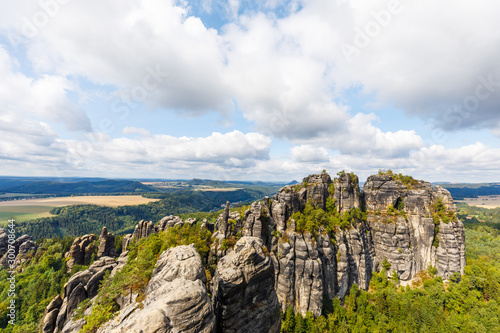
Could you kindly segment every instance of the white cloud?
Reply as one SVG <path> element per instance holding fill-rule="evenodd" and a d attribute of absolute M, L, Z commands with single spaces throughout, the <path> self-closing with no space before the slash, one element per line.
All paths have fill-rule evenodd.
<path fill-rule="evenodd" d="M 338 83 L 346 88 L 357 82 L 363 86 L 365 92 L 376 94 L 380 100 L 393 104 L 409 113 L 419 115 L 424 119 L 446 129 L 476 126 L 489 127 L 490 121 L 498 119 L 498 109 L 500 105 L 500 66 L 497 60 L 500 55 L 500 35 L 492 32 L 496 30 L 497 18 L 500 13 L 500 3 L 493 1 L 486 1 L 472 7 L 468 1 L 441 1 L 437 3 L 427 0 L 415 2 L 401 2 L 400 14 L 392 15 L 389 25 L 380 28 L 380 33 L 368 38 L 368 46 L 358 48 L 359 54 L 352 57 L 352 62 L 348 63 L 342 58 L 338 58 Z M 365 30 L 370 22 L 377 23 L 372 14 L 373 10 L 386 10 L 389 2 L 385 1 L 371 1 L 372 6 L 366 6 L 364 1 L 352 1 L 354 7 L 348 10 L 348 16 L 354 17 L 350 27 L 351 33 L 341 36 L 344 41 L 354 45 L 354 40 L 359 33 L 357 29 Z M 453 110 L 454 104 L 463 106 L 462 114 Z M 483 81 L 490 81 L 487 87 L 479 88 Z M 471 100 L 479 102 L 476 106 Z"/>
<path fill-rule="evenodd" d="M 39 72 L 53 72 L 66 76 L 75 75 L 82 76 L 95 83 L 115 86 L 122 92 L 156 107 L 164 107 L 197 114 L 213 110 L 225 113 L 232 109 L 229 84 L 224 80 L 223 57 L 220 38 L 215 30 L 206 29 L 199 18 L 188 16 L 186 9 L 170 0 L 130 1 L 107 0 L 96 6 L 83 2 L 72 2 L 60 7 L 59 11 L 29 39 L 25 40 L 30 60 Z M 32 17 L 37 10 L 36 6 L 26 6 L 12 5 L 5 8 L 5 12 L 14 17 Z M 17 24 L 10 19 L 2 28 L 10 33 L 23 34 L 22 24 Z"/>
<path fill-rule="evenodd" d="M 116 138 L 112 139 L 103 136 L 101 140 L 83 142 L 74 140 L 67 140 L 66 143 L 75 160 L 91 165 L 96 163 L 103 166 L 119 163 L 130 164 L 154 164 L 169 163 L 180 164 L 184 163 L 219 164 L 223 167 L 226 165 L 232 167 L 242 167 L 251 165 L 256 160 L 268 159 L 271 142 L 269 138 L 257 133 L 250 133 L 244 134 L 238 131 L 234 131 L 229 133 L 223 134 L 216 132 L 207 137 L 175 137 L 167 135 L 156 135 L 146 136 L 139 139 Z"/>
<path fill-rule="evenodd" d="M 122 129 L 123 134 L 135 134 L 146 137 L 151 135 L 151 133 L 145 129 L 141 128 L 131 127 L 126 127 Z"/>
<path fill-rule="evenodd" d="M 5 50 L 0 45 L 0 75 L 2 79 L 0 83 L 0 112 L 4 113 L 10 111 L 55 122 L 62 122 L 70 130 L 82 130 L 87 131 L 91 129 L 90 121 L 85 112 L 85 111 L 70 101 L 67 94 L 77 89 L 68 79 L 63 77 L 50 75 L 44 75 L 37 79 L 32 79 L 18 72 L 18 63 L 10 57 Z"/>
<path fill-rule="evenodd" d="M 293 161 L 300 162 L 324 162 L 329 160 L 329 156 L 328 151 L 324 148 L 320 147 L 316 147 L 308 145 L 303 145 L 299 146 L 296 146 L 291 149 L 291 156 Z"/>

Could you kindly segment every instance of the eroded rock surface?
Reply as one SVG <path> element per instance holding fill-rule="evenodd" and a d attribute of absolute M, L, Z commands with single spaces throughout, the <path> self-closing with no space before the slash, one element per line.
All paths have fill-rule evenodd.
<path fill-rule="evenodd" d="M 11 268 L 17 268 L 21 264 L 29 260 L 36 250 L 36 245 L 33 241 L 32 237 L 28 235 L 23 235 L 14 240 L 10 245 L 9 242 L 9 238 L 7 233 L 4 229 L 0 229 L 0 255 L 3 255 L 0 259 L 0 264 L 4 267 L 9 269 Z"/>
<path fill-rule="evenodd" d="M 214 278 L 214 285 L 213 302 L 217 319 L 216 332 L 279 332 L 281 326 L 280 307 L 274 286 L 274 272 L 271 258 L 261 239 L 256 237 L 242 237 L 236 244 L 234 250 L 220 260 Z"/>
<path fill-rule="evenodd" d="M 71 271 L 71 268 L 75 265 L 89 265 L 92 255 L 97 252 L 97 245 L 95 242 L 97 239 L 96 235 L 92 234 L 88 234 L 81 237 L 77 237 L 74 241 L 69 251 L 65 255 L 65 257 L 70 259 L 67 262 L 68 270 Z"/>
<path fill-rule="evenodd" d="M 99 238 L 99 246 L 97 256 L 97 258 L 100 258 L 104 256 L 114 257 L 116 256 L 115 241 L 115 237 L 113 234 L 109 233 L 108 232 L 106 227 L 103 227 L 101 234 Z"/>
<path fill-rule="evenodd" d="M 62 332 L 66 333 L 74 331 L 77 327 L 72 324 L 66 326 L 73 318 L 78 304 L 88 298 L 94 297 L 97 293 L 98 287 L 106 272 L 111 270 L 117 265 L 113 257 L 103 257 L 95 262 L 86 270 L 74 274 L 69 280 L 64 287 L 63 298 L 57 297 L 53 299 L 46 309 L 46 315 L 44 316 L 42 329 L 44 333 L 57 333 Z"/>
<path fill-rule="evenodd" d="M 179 246 L 169 249 L 161 254 L 153 272 L 152 277 L 146 289 L 146 296 L 140 309 L 135 302 L 130 307 L 122 309 L 121 313 L 117 315 L 118 320 L 111 320 L 97 332 L 118 333 L 125 333 L 182 332 L 203 333 L 214 332 L 215 320 L 213 309 L 205 287 L 206 277 L 201 258 L 193 246 Z"/>

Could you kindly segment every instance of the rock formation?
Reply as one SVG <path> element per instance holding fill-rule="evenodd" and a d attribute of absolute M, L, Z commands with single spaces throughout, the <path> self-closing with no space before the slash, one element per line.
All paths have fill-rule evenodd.
<path fill-rule="evenodd" d="M 242 237 L 235 245 L 234 251 L 222 258 L 218 264 L 214 280 L 213 302 L 217 320 L 217 332 L 280 332 L 281 320 L 278 301 L 274 287 L 274 273 L 272 261 L 261 239 L 254 237 Z"/>
<path fill-rule="evenodd" d="M 368 289 L 372 272 L 382 270 L 382 263 L 390 263 L 389 275 L 396 273 L 402 285 L 410 284 L 418 272 L 432 266 L 437 267 L 437 274 L 446 280 L 456 273 L 463 273 L 465 265 L 465 237 L 463 225 L 456 217 L 456 210 L 449 192 L 442 188 L 404 176 L 385 172 L 369 177 L 361 191 L 358 177 L 351 173 L 340 172 L 333 181 L 327 172 L 306 177 L 301 184 L 284 186 L 273 198 L 255 202 L 244 212 L 230 211 L 228 202 L 216 222 L 207 266 L 217 264 L 212 280 L 208 282 L 201 258 L 192 245 L 172 248 L 160 254 L 142 302 L 136 296 L 116 300 L 121 309 L 117 316 L 100 328 L 98 332 L 279 332 L 281 324 L 280 312 L 292 307 L 296 313 L 321 315 L 324 299 L 344 298 L 354 283 L 364 290 Z M 88 269 L 71 277 L 65 287 L 63 298 L 54 298 L 47 308 L 43 323 L 43 332 L 75 332 L 83 325 L 81 321 L 70 321 L 78 303 L 97 294 L 97 286 L 107 270 L 112 270 L 112 275 L 127 262 L 126 248 L 131 241 L 136 241 L 175 226 L 196 223 L 194 219 L 183 220 L 176 216 L 165 216 L 156 226 L 152 222 L 140 221 L 133 233 L 124 239 L 123 252 L 117 262 L 108 257 L 103 257 Z M 95 240 L 89 236 L 76 239 L 70 251 L 74 262 L 85 261 L 88 245 Z M 100 237 L 99 256 L 114 255 L 114 238 L 104 227 Z M 19 245 L 20 253 L 32 247 Z M 3 244 L 3 235 L 0 230 L 0 254 Z M 206 288 L 213 294 L 211 301 Z"/>
<path fill-rule="evenodd" d="M 101 234 L 99 238 L 99 246 L 97 256 L 97 258 L 100 258 L 104 256 L 114 257 L 116 256 L 115 241 L 115 236 L 109 233 L 108 232 L 106 227 L 103 227 L 102 230 Z"/>
<path fill-rule="evenodd" d="M 184 221 L 180 217 L 172 215 L 163 217 L 155 226 L 152 221 L 148 221 L 142 220 L 136 225 L 133 233 L 125 236 L 122 242 L 122 251 L 126 250 L 131 242 L 136 242 L 143 238 L 149 237 L 152 234 L 160 232 L 174 226 L 181 226 L 186 223 L 190 225 L 196 224 L 196 219 L 192 218 L 189 218 Z M 205 227 L 207 227 L 206 220 L 205 222 Z"/>
<path fill-rule="evenodd" d="M 77 237 L 74 241 L 69 251 L 65 255 L 66 258 L 69 258 L 67 262 L 68 271 L 71 271 L 71 269 L 75 264 L 80 265 L 89 265 L 92 255 L 92 254 L 96 253 L 97 247 L 96 241 L 97 239 L 96 235 L 91 234 L 80 237 Z"/>
<path fill-rule="evenodd" d="M 146 289 L 146 296 L 140 308 L 137 303 L 131 305 L 131 308 L 121 309 L 126 315 L 121 312 L 118 316 L 119 320 L 109 322 L 104 326 L 100 328 L 98 332 L 115 333 L 123 332 L 138 333 L 169 332 L 179 332 L 206 333 L 214 331 L 215 319 L 211 303 L 205 287 L 206 277 L 200 256 L 193 246 L 178 246 L 162 253 L 157 262 L 151 278 Z"/>
<path fill-rule="evenodd" d="M 44 333 L 76 332 L 83 327 L 84 321 L 79 321 L 77 328 L 72 320 L 79 303 L 88 298 L 92 298 L 97 295 L 99 284 L 107 271 L 111 271 L 117 264 L 113 258 L 109 257 L 103 257 L 95 262 L 86 270 L 74 274 L 65 285 L 62 299 L 58 296 L 52 300 L 46 309 L 46 314 L 43 320 L 43 325 L 42 329 Z"/>
<path fill-rule="evenodd" d="M 17 268 L 21 264 L 29 260 L 31 255 L 36 251 L 36 245 L 33 241 L 32 237 L 27 235 L 23 235 L 14 240 L 10 245 L 9 242 L 9 238 L 7 233 L 4 229 L 0 229 L 0 264 L 5 268 Z"/>
<path fill-rule="evenodd" d="M 459 220 L 454 220 L 447 223 L 435 219 L 434 205 L 439 201 L 444 205 L 446 211 L 454 213 L 456 210 L 451 197 L 448 191 L 438 186 L 433 188 L 429 182 L 417 181 L 406 185 L 391 179 L 390 175 L 375 175 L 369 177 L 364 187 L 364 197 L 366 208 L 369 213 L 367 219 L 371 229 L 375 253 L 374 262 L 375 268 L 386 258 L 391 265 L 391 270 L 396 270 L 402 284 L 407 284 L 420 270 L 427 269 L 429 265 L 437 267 L 439 275 L 446 279 L 455 272 L 463 273 L 465 262 L 465 249 L 463 224 Z M 400 208 L 399 214 L 387 213 L 389 206 Z M 433 246 L 436 238 L 442 240 L 437 247 Z"/>
<path fill-rule="evenodd" d="M 408 284 L 420 270 L 435 266 L 439 275 L 446 279 L 456 272 L 462 273 L 465 265 L 465 250 L 463 224 L 454 217 L 455 207 L 448 191 L 424 181 L 417 181 L 410 178 L 401 179 L 391 174 L 382 174 L 369 177 L 362 192 L 356 175 L 342 172 L 333 180 L 325 173 L 306 177 L 301 184 L 284 186 L 270 201 L 256 202 L 244 213 L 242 235 L 260 238 L 270 250 L 275 278 L 275 288 L 283 312 L 289 305 L 304 315 L 310 310 L 315 316 L 321 313 L 323 296 L 344 298 L 354 282 L 361 288 L 368 289 L 372 271 L 381 269 L 381 262 L 387 260 L 403 285 Z M 353 213 L 349 227 L 337 227 L 333 233 L 322 226 L 312 232 L 296 232 L 296 223 L 291 217 L 293 213 L 301 211 L 308 205 L 326 210 L 328 200 L 333 203 L 340 216 Z M 220 244 L 232 234 L 224 222 L 230 213 L 225 212 L 219 217 L 221 221 L 219 231 L 214 234 Z M 445 222 L 436 216 L 435 207 L 438 202 L 442 204 L 449 219 Z M 231 248 L 225 252 L 231 254 Z"/>

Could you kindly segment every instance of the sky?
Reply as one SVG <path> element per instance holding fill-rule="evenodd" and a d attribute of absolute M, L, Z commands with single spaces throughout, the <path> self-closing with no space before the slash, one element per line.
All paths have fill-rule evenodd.
<path fill-rule="evenodd" d="M 390 169 L 430 181 L 469 182 L 500 182 L 500 30 L 498 26 L 500 2 L 492 0 L 474 2 L 459 0 L 423 1 L 273 0 L 98 0 L 30 0 L 16 1 L 0 0 L 0 174 L 14 176 L 143 178 L 289 181 L 326 170 L 334 176 L 339 170 L 354 171 L 362 180 L 381 169 Z"/>

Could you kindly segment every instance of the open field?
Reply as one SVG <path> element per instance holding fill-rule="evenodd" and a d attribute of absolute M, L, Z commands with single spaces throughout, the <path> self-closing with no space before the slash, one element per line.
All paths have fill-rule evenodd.
<path fill-rule="evenodd" d="M 244 188 L 200 188 L 196 190 L 203 191 L 221 192 L 228 191 L 234 191 L 239 190 Z"/>
<path fill-rule="evenodd" d="M 456 202 L 461 202 L 466 203 L 470 206 L 474 206 L 486 208 L 495 208 L 500 207 L 500 195 L 492 195 L 490 196 L 480 196 L 477 198 L 464 198 L 464 200 L 456 200 Z"/>
<path fill-rule="evenodd" d="M 9 218 L 18 221 L 22 221 L 44 217 L 52 216 L 49 212 L 52 208 L 71 205 L 84 204 L 90 204 L 114 207 L 129 205 L 134 205 L 145 204 L 149 202 L 157 201 L 160 199 L 151 199 L 138 196 L 129 195 L 127 196 L 86 196 L 64 197 L 46 198 L 40 199 L 18 200 L 6 201 L 0 202 L 0 226 L 4 226 Z"/>

